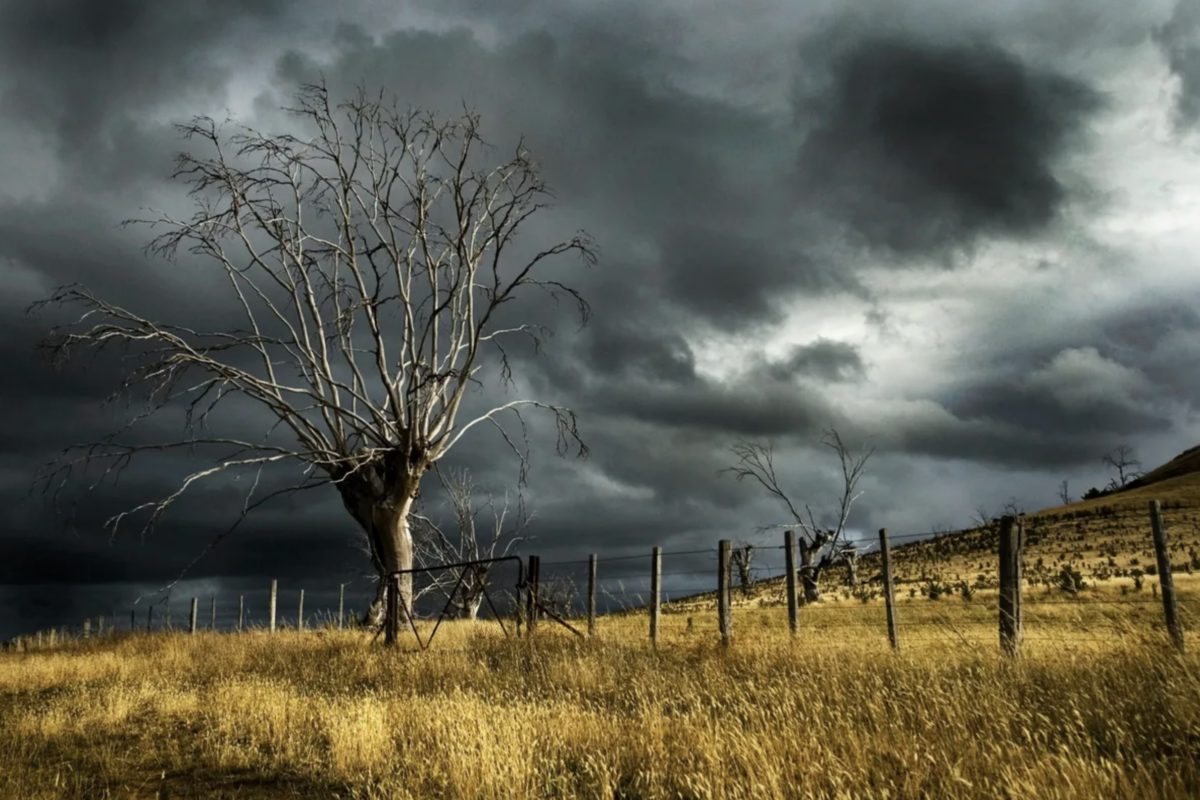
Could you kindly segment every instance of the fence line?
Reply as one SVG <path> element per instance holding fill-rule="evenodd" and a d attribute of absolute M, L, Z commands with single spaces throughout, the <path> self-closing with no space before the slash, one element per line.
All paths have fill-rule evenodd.
<path fill-rule="evenodd" d="M 603 586 L 604 581 L 648 580 L 650 600 L 636 608 L 608 609 L 608 616 L 648 609 L 650 645 L 657 648 L 664 632 L 663 614 L 685 612 L 688 603 L 715 609 L 721 642 L 726 648 L 733 645 L 734 602 L 733 569 L 736 564 L 743 593 L 747 594 L 754 580 L 748 550 L 736 551 L 729 539 L 722 539 L 714 549 L 667 551 L 655 545 L 648 555 L 603 558 L 591 553 L 587 559 L 542 562 L 538 555 L 530 555 L 528 572 L 520 572 L 512 601 L 514 613 L 523 606 L 527 637 L 536 631 L 540 614 L 570 627 L 565 618 L 573 616 L 575 608 L 556 605 L 554 581 L 541 579 L 540 566 L 586 564 L 588 572 L 586 607 L 588 637 L 597 635 L 596 593 L 600 591 L 615 599 Z M 1024 517 L 1003 516 L 997 529 L 999 586 L 998 614 L 1000 651 L 1011 657 L 1019 657 L 1022 641 L 1044 638 L 1024 636 L 1024 619 L 1049 619 L 1026 611 L 1047 606 L 1119 605 L 1142 606 L 1162 604 L 1165 626 L 1172 645 L 1181 652 L 1184 648 L 1183 623 L 1173 582 L 1169 547 L 1158 501 L 1150 501 L 1149 510 L 1159 584 L 1151 586 L 1155 599 L 1095 600 L 1040 600 L 1026 597 L 1028 582 L 1023 574 L 1023 550 L 1026 540 Z M 796 532 L 785 529 L 782 546 L 752 546 L 754 551 L 784 550 L 784 596 L 776 602 L 787 607 L 787 625 L 792 636 L 799 633 L 812 601 L 805 593 L 816 585 L 810 576 L 802 590 L 798 579 L 823 568 L 796 557 Z M 903 547 L 893 555 L 891 541 L 927 534 L 890 535 L 887 529 L 879 530 L 878 550 L 863 555 L 880 555 L 880 574 L 864 584 L 882 583 L 887 640 L 894 650 L 900 647 L 901 625 L 898 619 L 894 572 L 897 564 L 905 564 Z M 681 597 L 663 586 L 663 577 L 706 575 L 698 570 L 662 570 L 663 555 L 682 556 L 702 555 L 717 556 L 715 588 L 703 588 Z M 69 639 L 69 630 L 57 628 L 18 638 L 11 644 L 22 650 Z M 650 560 L 648 572 L 613 576 L 598 575 L 599 563 L 642 560 Z M 287 625 L 277 618 L 279 581 L 271 580 L 267 629 L 273 635 Z M 905 619 L 903 627 L 951 629 L 959 640 L 970 640 L 945 620 Z M 328 619 L 325 626 L 343 629 L 346 619 L 345 582 L 338 586 L 337 614 Z M 96 618 L 95 637 L 118 633 L 116 609 L 106 631 L 104 614 Z M 935 601 L 946 587 L 940 577 L 927 580 L 922 592 Z M 300 588 L 295 631 L 303 634 L 308 626 L 304 610 L 305 592 Z M 194 636 L 198 631 L 198 596 L 191 598 L 187 632 Z M 237 632 L 247 630 L 245 594 L 238 595 Z M 854 609 L 854 603 L 839 604 L 835 594 L 832 603 L 820 602 L 820 612 Z M 209 631 L 217 632 L 217 596 L 210 597 Z M 169 594 L 163 612 L 163 630 L 171 631 Z M 154 630 L 154 605 L 147 606 L 146 632 Z M 1130 632 L 1130 626 L 1096 624 L 1089 627 Z M 92 618 L 83 621 L 82 638 L 93 637 Z M 838 627 L 875 629 L 875 625 L 838 622 Z M 131 611 L 129 633 L 138 631 L 136 609 Z M 857 599 L 870 603 L 876 592 L 858 594 Z M 960 581 L 965 600 L 969 600 L 967 581 Z M 687 617 L 687 632 L 694 630 L 692 617 Z M 909 600 L 916 596 L 916 587 L 909 589 Z"/>

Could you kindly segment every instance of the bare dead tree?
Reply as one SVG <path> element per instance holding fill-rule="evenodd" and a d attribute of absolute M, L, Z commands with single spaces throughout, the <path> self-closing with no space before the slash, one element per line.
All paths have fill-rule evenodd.
<path fill-rule="evenodd" d="M 497 366 L 502 384 L 513 384 L 505 343 L 523 336 L 539 349 L 548 330 L 505 320 L 512 303 L 534 289 L 571 302 L 585 325 L 590 309 L 579 292 L 542 274 L 558 257 L 573 254 L 591 265 L 598 254 L 584 231 L 521 258 L 510 249 L 523 224 L 552 197 L 524 144 L 499 166 L 485 165 L 479 115 L 464 108 L 463 117 L 445 122 L 358 89 L 352 99 L 333 107 L 325 84 L 303 86 L 290 112 L 314 134 L 305 140 L 287 134 L 267 136 L 245 126 L 227 138 L 208 116 L 177 126 L 185 139 L 201 141 L 211 155 L 179 154 L 173 178 L 187 181 L 198 210 L 186 221 L 156 211 L 154 218 L 126 221 L 168 228 L 146 251 L 173 261 L 180 247 L 215 264 L 215 273 L 228 282 L 230 303 L 244 321 L 238 329 L 198 330 L 128 310 L 78 286 L 64 287 L 29 311 L 48 305 L 81 309 L 75 324 L 54 327 L 44 345 L 57 365 L 78 349 L 124 348 L 135 361 L 113 396 L 140 396 L 146 406 L 118 431 L 99 441 L 70 447 L 40 473 L 41 486 L 55 497 L 74 471 L 102 465 L 105 476 L 116 476 L 138 454 L 204 448 L 219 451 L 216 462 L 185 477 L 175 492 L 108 519 L 110 537 L 131 513 L 146 513 L 143 537 L 193 483 L 229 471 L 252 470 L 256 476 L 236 523 L 216 537 L 194 561 L 236 528 L 249 511 L 277 496 L 331 483 L 368 540 L 373 568 L 380 575 L 413 566 L 410 514 L 424 474 L 476 426 L 492 424 L 519 458 L 523 482 L 530 452 L 522 409 L 541 408 L 555 419 L 560 455 L 576 444 L 580 458 L 587 454 L 572 410 L 530 399 L 510 400 L 464 422 L 458 418 L 469 384 L 479 385 L 484 365 Z M 261 440 L 214 435 L 207 426 L 214 410 L 232 401 L 257 405 L 275 419 Z M 136 424 L 168 406 L 186 413 L 181 438 L 152 444 L 127 436 Z M 263 467 L 298 464 L 304 479 L 279 491 L 254 499 Z M 386 581 L 382 581 L 365 622 L 381 623 Z M 524 447 L 519 447 L 501 421 L 507 411 L 519 423 Z M 401 580 L 401 601 L 412 608 L 412 575 Z"/>
<path fill-rule="evenodd" d="M 857 545 L 853 544 L 846 544 L 839 549 L 838 554 L 837 564 L 845 568 L 846 574 L 846 585 L 853 587 L 860 585 L 857 571 L 858 565 L 858 559 L 861 554 Z"/>
<path fill-rule="evenodd" d="M 733 566 L 736 570 L 743 595 L 748 597 L 755 583 L 752 567 L 752 563 L 754 548 L 752 544 L 742 541 L 732 549 L 731 557 Z"/>
<path fill-rule="evenodd" d="M 979 504 L 974 508 L 971 521 L 976 527 L 983 528 L 989 527 L 993 522 L 993 518 L 984 504 Z"/>
<path fill-rule="evenodd" d="M 854 458 L 835 429 L 825 429 L 821 442 L 837 454 L 841 465 L 843 489 L 836 512 L 836 525 L 832 528 L 822 528 L 817 525 L 811 507 L 806 503 L 807 522 L 801 514 L 796 503 L 783 489 L 775 469 L 772 444 L 740 441 L 730 449 L 737 458 L 736 463 L 720 472 L 732 472 L 738 481 L 748 478 L 755 480 L 784 506 L 791 518 L 788 524 L 769 526 L 765 529 L 796 526 L 800 531 L 798 546 L 801 561 L 799 569 L 806 603 L 820 600 L 819 578 L 822 571 L 840 557 L 845 543 L 845 525 L 853 503 L 863 493 L 855 491 L 874 448 L 865 448 Z"/>
<path fill-rule="evenodd" d="M 1002 511 L 1003 515 L 1010 515 L 1016 517 L 1018 517 L 1026 513 L 1024 507 L 1019 503 L 1015 497 L 1011 497 L 1002 505 Z"/>
<path fill-rule="evenodd" d="M 539 583 L 537 599 L 540 605 L 563 619 L 573 616 L 575 613 L 578 591 L 573 580 L 567 575 L 558 574 L 550 577 L 546 580 Z"/>
<path fill-rule="evenodd" d="M 1064 479 L 1060 483 L 1057 488 L 1057 495 L 1063 504 L 1066 505 L 1072 504 L 1073 500 L 1070 494 L 1069 489 L 1068 480 Z"/>
<path fill-rule="evenodd" d="M 1130 482 L 1143 476 L 1144 472 L 1140 470 L 1142 463 L 1134 457 L 1134 450 L 1126 444 L 1120 444 L 1102 458 L 1102 462 L 1111 469 L 1115 469 L 1117 473 L 1117 478 L 1110 478 L 1108 489 L 1112 490 L 1121 488 Z"/>
<path fill-rule="evenodd" d="M 447 474 L 435 467 L 453 517 L 454 532 L 452 536 L 445 533 L 441 524 L 416 508 L 411 514 L 414 546 L 414 563 L 424 567 L 506 557 L 530 537 L 523 534 L 533 517 L 526 514 L 523 502 L 518 502 L 515 518 L 510 521 L 510 496 L 506 491 L 500 506 L 490 492 L 483 501 L 476 503 L 474 482 L 468 470 L 452 470 Z M 452 568 L 439 573 L 426 586 L 414 591 L 414 599 L 424 593 L 438 591 L 449 593 L 455 586 L 459 587 L 449 599 L 458 616 L 470 620 L 476 620 L 493 565 L 484 564 L 469 568 Z M 490 511 L 490 535 L 480 536 L 478 521 L 484 510 Z"/>

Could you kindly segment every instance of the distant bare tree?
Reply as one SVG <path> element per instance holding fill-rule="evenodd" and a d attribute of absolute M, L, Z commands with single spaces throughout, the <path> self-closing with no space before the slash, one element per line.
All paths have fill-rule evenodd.
<path fill-rule="evenodd" d="M 744 596 L 748 596 L 753 588 L 755 581 L 751 566 L 754 549 L 752 544 L 743 541 L 733 548 L 731 556 L 733 565 L 737 572 L 741 589 Z"/>
<path fill-rule="evenodd" d="M 820 600 L 818 581 L 822 570 L 841 557 L 845 544 L 845 525 L 853 503 L 862 493 L 855 491 L 873 449 L 864 448 L 856 458 L 852 456 L 837 431 L 831 428 L 824 432 L 822 443 L 837 453 L 842 469 L 843 489 L 836 513 L 837 521 L 834 528 L 822 528 L 817 525 L 810 506 L 806 503 L 807 522 L 801 514 L 796 504 L 781 486 L 773 461 L 773 447 L 771 443 L 738 442 L 731 449 L 738 461 L 721 472 L 732 472 L 739 481 L 748 478 L 755 480 L 784 506 L 793 520 L 787 525 L 766 526 L 768 528 L 799 527 L 800 574 L 806 603 Z"/>
<path fill-rule="evenodd" d="M 1109 490 L 1122 488 L 1130 482 L 1145 475 L 1140 469 L 1143 464 L 1134 457 L 1134 449 L 1124 444 L 1120 444 L 1102 458 L 1102 462 L 1111 469 L 1117 470 L 1117 477 L 1110 479 L 1108 486 Z"/>
<path fill-rule="evenodd" d="M 1063 504 L 1066 505 L 1072 504 L 1073 500 L 1069 492 L 1068 481 L 1065 479 L 1059 483 L 1057 490 L 1057 495 Z"/>
<path fill-rule="evenodd" d="M 837 563 L 845 568 L 846 572 L 846 584 L 853 587 L 858 586 L 859 582 L 857 570 L 860 553 L 858 546 L 853 544 L 846 544 L 840 549 Z"/>
<path fill-rule="evenodd" d="M 976 527 L 985 528 L 992 524 L 992 516 L 984 504 L 979 504 L 974 508 L 971 521 Z"/>
<path fill-rule="evenodd" d="M 475 500 L 475 484 L 468 470 L 451 471 L 447 474 L 435 469 L 444 489 L 454 520 L 453 535 L 443 532 L 443 526 L 418 509 L 411 513 L 411 525 L 413 529 L 415 563 L 424 567 L 506 557 L 528 538 L 522 534 L 532 519 L 532 515 L 526 516 L 523 503 L 519 502 L 515 518 L 509 525 L 510 500 L 507 491 L 500 506 L 491 494 L 477 504 Z M 472 568 L 453 568 L 436 575 L 427 586 L 414 592 L 414 599 L 437 589 L 449 593 L 457 584 L 459 588 L 450 600 L 460 619 L 476 620 L 483 599 L 492 565 L 478 565 Z M 477 525 L 478 517 L 485 509 L 490 511 L 490 535 L 481 537 Z"/>
<path fill-rule="evenodd" d="M 562 618 L 566 619 L 574 614 L 578 592 L 573 580 L 569 576 L 559 574 L 539 583 L 538 590 L 538 601 L 540 605 Z"/>
<path fill-rule="evenodd" d="M 209 148 L 211 156 L 179 155 L 173 177 L 187 180 L 199 210 L 187 220 L 156 212 L 150 220 L 128 220 L 168 228 L 147 250 L 172 261 L 181 247 L 212 262 L 243 322 L 233 329 L 205 331 L 159 319 L 163 306 L 140 314 L 101 299 L 83 287 L 63 287 L 41 304 L 81 308 L 74 333 L 55 326 L 45 344 L 57 364 L 77 349 L 123 346 L 136 361 L 115 394 L 137 395 L 147 406 L 119 431 L 101 441 L 69 448 L 43 472 L 44 489 L 55 494 L 76 468 L 105 466 L 105 475 L 118 475 L 136 454 L 213 449 L 216 462 L 185 477 L 176 492 L 111 517 L 105 526 L 112 536 L 129 513 L 146 512 L 145 535 L 186 490 L 199 480 L 230 470 L 257 473 L 238 519 L 273 497 L 330 483 L 368 540 L 373 568 L 380 575 L 412 567 L 414 555 L 410 516 L 424 474 L 478 425 L 493 425 L 520 459 L 522 480 L 528 465 L 528 442 L 520 449 L 499 420 L 506 411 L 514 415 L 524 437 L 523 407 L 547 410 L 556 422 L 560 455 L 573 444 L 586 456 L 573 411 L 533 400 L 511 400 L 464 422 L 457 420 L 469 385 L 478 384 L 485 364 L 494 364 L 504 385 L 513 383 L 505 343 L 521 336 L 539 348 L 547 331 L 539 326 L 504 320 L 507 310 L 530 290 L 570 300 L 585 324 L 590 308 L 577 291 L 541 273 L 558 257 L 573 254 L 593 264 L 597 253 L 585 232 L 520 257 L 510 248 L 525 222 L 552 198 L 537 165 L 522 142 L 500 166 L 485 166 L 479 116 L 467 110 L 459 120 L 442 121 L 358 90 L 352 99 L 334 106 L 324 85 L 303 86 L 290 112 L 307 125 L 312 137 L 266 136 L 246 126 L 227 139 L 212 118 L 198 117 L 178 130 Z M 235 409 L 247 400 L 273 417 L 262 437 L 248 440 L 208 433 L 211 412 L 232 397 Z M 174 441 L 118 440 L 136 423 L 167 407 L 185 411 L 184 434 Z M 299 482 L 252 501 L 262 468 L 271 465 L 299 465 Z M 366 622 L 382 622 L 386 581 L 381 581 Z M 412 608 L 412 579 L 401 579 L 400 600 Z M 203 552 L 238 527 L 236 522 Z"/>
<path fill-rule="evenodd" d="M 1002 515 L 1010 515 L 1014 517 L 1020 516 L 1026 513 L 1024 507 L 1019 503 L 1015 497 L 1011 497 L 1003 504 L 1002 511 Z"/>

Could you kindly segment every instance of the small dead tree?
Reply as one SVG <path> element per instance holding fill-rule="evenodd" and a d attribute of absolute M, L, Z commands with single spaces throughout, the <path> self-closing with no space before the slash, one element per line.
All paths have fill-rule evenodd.
<path fill-rule="evenodd" d="M 578 594 L 574 581 L 568 576 L 559 574 L 540 582 L 538 588 L 538 602 L 544 608 L 564 619 L 574 615 Z"/>
<path fill-rule="evenodd" d="M 837 564 L 844 567 L 846 572 L 846 583 L 848 586 L 855 587 L 859 585 L 859 580 L 857 571 L 860 552 L 858 546 L 854 544 L 847 544 L 840 548 Z"/>
<path fill-rule="evenodd" d="M 738 481 L 748 478 L 755 480 L 784 506 L 792 519 L 789 524 L 770 526 L 766 528 L 797 527 L 801 533 L 797 541 L 800 558 L 800 572 L 805 602 L 815 602 L 820 599 L 819 580 L 821 572 L 840 557 L 845 545 L 845 525 L 853 503 L 862 494 L 854 492 L 874 448 L 865 448 L 854 458 L 835 429 L 825 429 L 821 442 L 837 453 L 842 471 L 842 492 L 836 513 L 836 525 L 832 528 L 822 528 L 817 525 L 811 507 L 806 503 L 807 522 L 791 497 L 782 487 L 775 469 L 772 443 L 737 442 L 731 449 L 738 461 L 720 472 L 732 472 Z"/>
<path fill-rule="evenodd" d="M 979 504 L 974 508 L 971 520 L 977 528 L 989 528 L 995 521 L 985 505 Z"/>
<path fill-rule="evenodd" d="M 1117 473 L 1116 479 L 1111 477 L 1107 488 L 1111 490 L 1122 488 L 1132 481 L 1143 476 L 1144 472 L 1140 470 L 1142 463 L 1134 457 L 1134 449 L 1122 443 L 1116 447 L 1102 458 L 1102 462 L 1111 469 L 1115 469 Z"/>
<path fill-rule="evenodd" d="M 1063 504 L 1066 505 L 1072 504 L 1073 500 L 1070 494 L 1069 489 L 1068 480 L 1064 479 L 1060 483 L 1057 488 L 1057 495 Z"/>
<path fill-rule="evenodd" d="M 525 222 L 552 198 L 537 165 L 522 142 L 500 166 L 488 166 L 477 113 L 445 122 L 359 89 L 351 99 L 335 106 L 323 84 L 303 86 L 291 112 L 307 130 L 305 140 L 289 134 L 266 136 L 246 126 L 230 137 L 208 116 L 177 127 L 186 139 L 202 142 L 210 155 L 179 154 L 173 177 L 187 182 L 198 209 L 189 220 L 154 211 L 153 219 L 129 221 L 168 229 L 149 244 L 148 252 L 173 261 L 180 247 L 213 264 L 241 321 L 213 331 L 159 319 L 164 307 L 140 314 L 76 286 L 65 287 L 29 310 L 49 305 L 81 309 L 74 325 L 53 327 L 45 345 L 57 365 L 78 349 L 124 348 L 135 360 L 114 395 L 137 395 L 147 406 L 119 431 L 99 441 L 69 448 L 40 475 L 53 497 L 74 470 L 97 466 L 116 477 L 133 457 L 150 452 L 210 450 L 216 462 L 185 477 L 175 492 L 109 518 L 105 527 L 112 537 L 129 513 L 146 512 L 144 536 L 192 484 L 223 472 L 248 470 L 256 474 L 238 519 L 273 497 L 330 484 L 367 538 L 373 569 L 380 576 L 414 565 L 411 513 L 424 473 L 480 424 L 495 426 L 519 459 L 524 480 L 529 450 L 521 409 L 543 408 L 556 422 L 560 455 L 574 443 L 581 458 L 587 454 L 572 410 L 528 399 L 510 400 L 464 422 L 459 417 L 469 384 L 480 384 L 484 365 L 496 366 L 501 383 L 513 383 L 505 343 L 522 336 L 539 348 L 547 330 L 512 319 L 513 302 L 532 291 L 570 300 L 585 324 L 590 310 L 579 292 L 542 273 L 561 256 L 573 255 L 594 264 L 597 252 L 586 232 L 519 256 L 511 246 Z M 261 437 L 219 436 L 208 429 L 213 412 L 230 402 L 258 406 L 274 419 Z M 166 408 L 184 411 L 183 435 L 165 443 L 122 439 L 135 424 Z M 278 491 L 253 498 L 263 467 L 298 465 L 304 478 Z M 365 623 L 381 624 L 387 583 L 382 580 Z M 507 411 L 519 422 L 525 447 L 520 448 L 500 422 Z M 400 580 L 400 601 L 412 609 L 411 573 Z M 236 523 L 213 540 L 183 572 L 236 527 Z"/>
<path fill-rule="evenodd" d="M 454 518 L 454 533 L 451 537 L 443 531 L 443 526 L 419 510 L 412 512 L 415 563 L 421 566 L 432 566 L 505 557 L 511 555 L 518 546 L 529 538 L 523 534 L 533 515 L 527 516 L 519 496 L 515 519 L 509 524 L 510 500 L 507 491 L 499 507 L 491 494 L 477 504 L 475 500 L 475 484 L 468 470 L 450 471 L 448 475 L 435 468 Z M 461 619 L 475 620 L 482 603 L 492 565 L 484 564 L 468 568 L 452 568 L 439 573 L 424 587 L 414 593 L 415 597 L 437 590 L 447 593 L 457 585 L 459 589 L 449 601 Z M 480 536 L 478 521 L 480 514 L 486 510 L 490 511 L 490 535 Z"/>
<path fill-rule="evenodd" d="M 732 549 L 732 563 L 737 572 L 740 587 L 744 596 L 748 597 L 752 591 L 755 581 L 751 565 L 753 556 L 754 548 L 752 544 L 743 541 L 736 547 Z"/>

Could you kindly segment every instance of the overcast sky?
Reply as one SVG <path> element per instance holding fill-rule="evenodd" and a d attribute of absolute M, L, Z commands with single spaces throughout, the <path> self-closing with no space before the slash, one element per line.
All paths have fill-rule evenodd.
<path fill-rule="evenodd" d="M 176 267 L 141 253 L 153 232 L 117 224 L 148 206 L 187 211 L 186 186 L 168 179 L 180 141 L 171 125 L 203 113 L 281 132 L 291 123 L 278 109 L 321 74 L 339 98 L 359 82 L 441 115 L 473 106 L 489 141 L 505 146 L 524 134 L 559 202 L 527 234 L 548 244 L 584 227 L 603 249 L 598 265 L 561 267 L 594 308 L 592 322 L 580 332 L 563 309 L 529 306 L 530 318 L 553 323 L 557 334 L 542 354 L 517 359 L 517 394 L 575 408 L 591 459 L 557 458 L 552 426 L 533 424 L 533 466 L 524 495 L 536 517 L 530 529 L 545 562 L 710 548 L 720 538 L 760 540 L 754 529 L 787 519 L 755 486 L 718 475 L 738 439 L 774 440 L 780 469 L 795 497 L 825 515 L 839 492 L 837 464 L 819 436 L 831 424 L 852 444 L 876 447 L 849 525 L 856 536 L 887 527 L 898 535 L 966 525 L 980 503 L 995 512 L 1011 497 L 1029 511 L 1056 504 L 1055 485 L 1067 478 L 1075 495 L 1108 480 L 1100 457 L 1119 442 L 1133 446 L 1148 470 L 1200 441 L 1200 268 L 1200 0 L 1027 0 L 964 4 L 939 0 L 687 2 L 679 0 L 449 0 L 312 2 L 308 0 L 0 0 L 0 350 L 5 368 L 0 390 L 0 639 L 118 608 L 126 625 L 131 602 L 172 580 L 233 517 L 245 484 L 226 479 L 196 488 L 143 544 L 133 528 L 110 544 L 98 525 L 106 516 L 170 492 L 198 462 L 152 455 L 115 486 L 106 483 L 81 499 L 72 529 L 28 491 L 35 469 L 69 444 L 96 439 L 122 422 L 121 410 L 100 405 L 121 378 L 116 359 L 76 359 L 56 373 L 33 349 L 57 315 L 23 316 L 24 307 L 70 281 L 149 316 L 220 314 L 228 303 L 213 263 L 182 259 Z M 259 593 L 273 576 L 288 593 L 304 586 L 318 608 L 367 565 L 336 492 L 327 488 L 268 507 L 193 567 L 174 597 Z M 498 493 L 516 484 L 516 462 L 497 435 L 480 428 L 449 460 Z M 475 403 L 512 399 L 493 383 Z M 681 574 L 666 582 L 678 592 L 697 584 Z M 351 594 L 360 604 L 370 587 L 357 577 Z M 668 573 L 699 562 L 666 561 Z"/>

